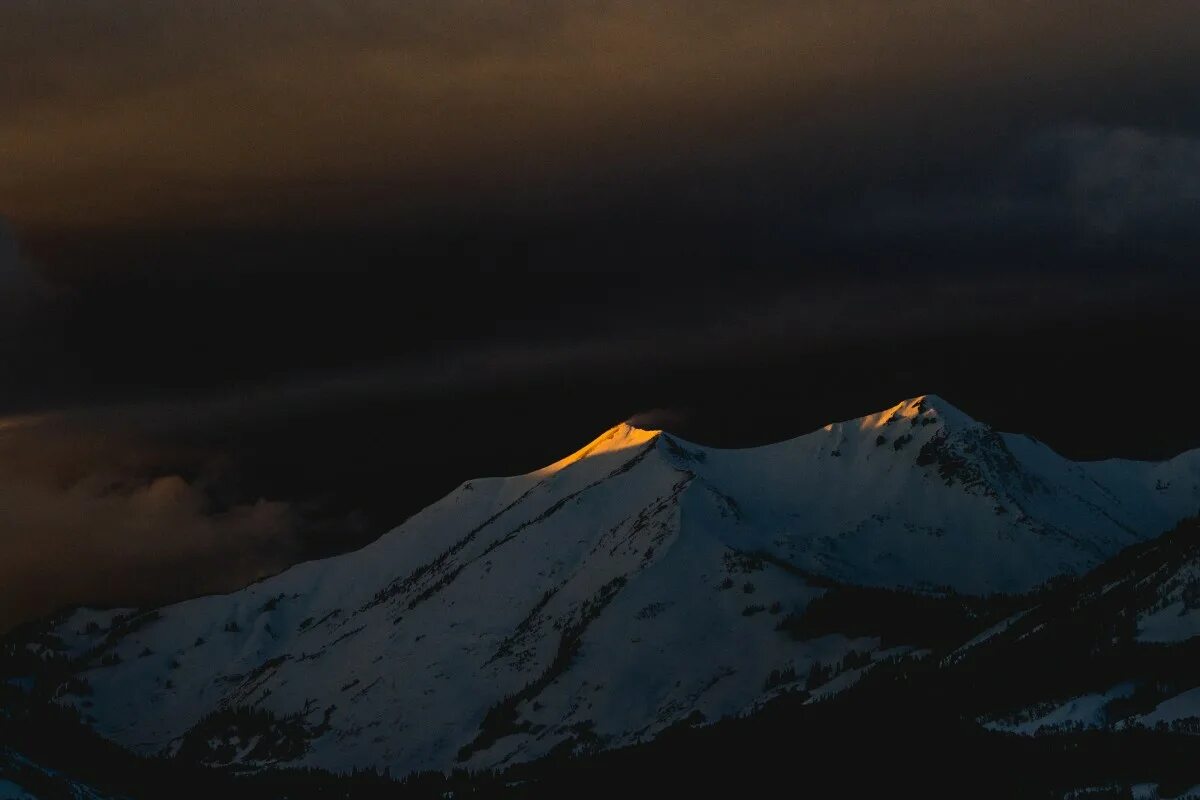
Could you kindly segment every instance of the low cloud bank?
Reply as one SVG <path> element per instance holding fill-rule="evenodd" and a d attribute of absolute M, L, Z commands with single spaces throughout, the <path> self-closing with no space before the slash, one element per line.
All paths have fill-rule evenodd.
<path fill-rule="evenodd" d="M 0 609 L 0 629 L 74 603 L 128 605 L 157 603 L 203 593 L 233 589 L 285 567 L 292 557 L 295 518 L 288 504 L 266 501 L 222 507 L 207 491 L 210 477 L 156 473 L 150 454 L 137 452 L 137 442 L 83 434 L 50 418 L 0 419 L 0 579 L 5 599 Z"/>

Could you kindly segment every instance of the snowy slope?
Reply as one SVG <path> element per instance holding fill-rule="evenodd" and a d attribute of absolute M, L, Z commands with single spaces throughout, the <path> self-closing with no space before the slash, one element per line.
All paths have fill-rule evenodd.
<path fill-rule="evenodd" d="M 984 712 L 976 717 L 987 728 L 1034 736 L 1089 729 L 1121 732 L 1144 728 L 1190 735 L 1200 733 L 1200 630 L 1197 619 L 1200 602 L 1200 517 L 1190 517 L 1162 536 L 1123 551 L 1080 579 L 1007 600 L 1026 607 L 953 652 L 942 663 L 950 670 L 964 666 L 970 688 L 968 701 Z"/>
<path fill-rule="evenodd" d="M 1142 642 L 1161 643 L 1180 642 L 1200 635 L 1200 558 L 1184 562 L 1169 572 L 1158 588 L 1154 605 L 1143 610 L 1138 619 L 1138 637 Z"/>
<path fill-rule="evenodd" d="M 1070 698 L 1059 703 L 1052 703 L 1021 711 L 1001 719 L 984 721 L 984 726 L 993 730 L 999 730 L 1026 735 L 1033 735 L 1087 728 L 1099 728 L 1109 724 L 1107 710 L 1115 700 L 1126 699 L 1132 696 L 1136 688 L 1133 683 L 1121 683 L 1102 693 L 1090 693 Z"/>
<path fill-rule="evenodd" d="M 44 800 L 51 797 L 75 800 L 117 800 L 101 793 L 90 786 L 32 761 L 20 754 L 0 747 L 0 800 Z"/>
<path fill-rule="evenodd" d="M 141 753 L 168 752 L 207 763 L 312 765 L 336 770 L 390 766 L 393 776 L 415 769 L 492 766 L 538 757 L 558 747 L 593 748 L 645 740 L 673 724 L 744 712 L 773 692 L 803 684 L 814 664 L 845 668 L 828 686 L 847 686 L 881 650 L 878 639 L 831 635 L 799 642 L 776 630 L 780 616 L 801 609 L 834 581 L 909 588 L 950 587 L 966 593 L 1025 590 L 1059 573 L 1084 571 L 1129 544 L 1154 536 L 1200 508 L 1200 452 L 1159 464 L 1114 461 L 1076 465 L 1027 437 L 997 433 L 932 395 L 779 444 L 744 450 L 707 449 L 660 432 L 618 425 L 578 452 L 528 476 L 470 481 L 361 551 L 296 567 L 237 593 L 201 598 L 143 614 L 80 610 L 54 631 L 79 666 L 79 681 L 60 700 L 75 705 L 99 732 Z"/>

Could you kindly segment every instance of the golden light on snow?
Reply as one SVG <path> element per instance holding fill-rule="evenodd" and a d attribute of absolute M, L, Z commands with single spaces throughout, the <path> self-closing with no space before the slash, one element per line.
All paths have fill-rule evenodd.
<path fill-rule="evenodd" d="M 648 430 L 635 427 L 625 423 L 620 423 L 602 434 L 586 445 L 570 455 L 539 470 L 533 474 L 541 476 L 553 474 L 569 466 L 585 459 L 632 449 L 645 444 L 661 434 L 661 430 Z"/>
<path fill-rule="evenodd" d="M 904 401 L 890 408 L 863 418 L 861 424 L 862 430 L 883 428 L 892 422 L 900 419 L 911 420 L 921 414 L 928 395 L 923 395 Z"/>

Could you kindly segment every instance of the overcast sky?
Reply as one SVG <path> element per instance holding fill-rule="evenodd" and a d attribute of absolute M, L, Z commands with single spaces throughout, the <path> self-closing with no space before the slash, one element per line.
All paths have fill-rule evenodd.
<path fill-rule="evenodd" d="M 1159 457 L 1200 443 L 1200 420 L 1191 410 L 1200 233 L 1200 14 L 1194 2 L 886 2 L 451 0 L 213 0 L 5 0 L 0 14 L 0 322 L 0 565 L 0 583 L 17 587 L 9 620 L 77 600 L 139 602 L 235 585 L 295 559 L 359 545 L 467 477 L 539 467 L 629 414 L 661 420 L 701 440 L 738 445 L 780 438 L 931 390 L 1001 426 L 1031 431 L 1073 455 Z"/>

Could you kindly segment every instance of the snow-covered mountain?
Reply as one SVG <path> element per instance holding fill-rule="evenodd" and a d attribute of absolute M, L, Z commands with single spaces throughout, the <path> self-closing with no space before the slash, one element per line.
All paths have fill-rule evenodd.
<path fill-rule="evenodd" d="M 744 713 L 789 686 L 822 684 L 814 697 L 849 686 L 882 656 L 913 652 L 913 647 L 845 632 L 797 639 L 779 625 L 839 583 L 977 594 L 1024 591 L 1058 574 L 1084 572 L 1127 546 L 1152 538 L 1200 509 L 1200 450 L 1160 463 L 1120 461 L 1073 463 L 1029 437 L 996 432 L 931 394 L 779 444 L 738 451 L 696 446 L 667 433 L 619 425 L 567 458 L 527 475 L 469 481 L 361 551 L 303 564 L 230 595 L 204 597 L 150 612 L 80 610 L 60 621 L 43 645 L 71 659 L 75 677 L 60 696 L 102 734 L 140 753 L 166 752 L 208 764 L 309 765 L 335 770 L 387 766 L 394 776 L 418 769 L 496 766 L 535 758 L 562 748 L 586 749 L 643 741 L 678 723 Z"/>
<path fill-rule="evenodd" d="M 1029 599 L 1026 606 L 946 657 L 947 665 L 1004 672 L 1016 664 L 1023 664 L 1023 680 L 1015 692 L 1021 702 L 1009 701 L 979 718 L 990 729 L 1032 735 L 1044 735 L 1091 729 L 1125 730 L 1147 728 L 1194 735 L 1200 731 L 1200 674 L 1196 669 L 1200 651 L 1200 518 L 1191 518 L 1165 536 L 1119 554 L 1077 582 Z"/>

